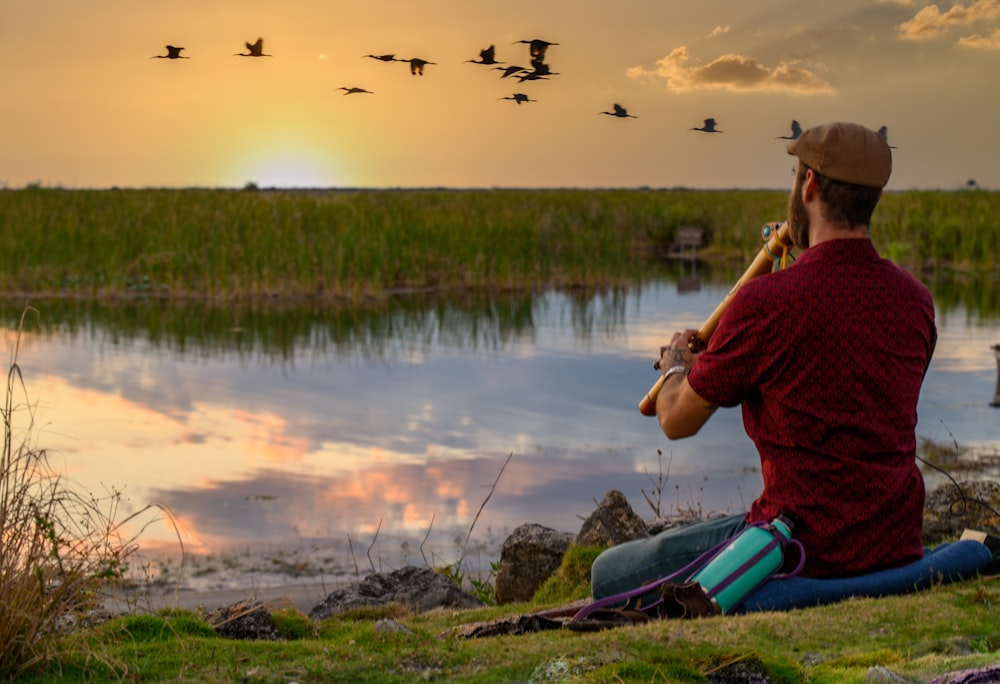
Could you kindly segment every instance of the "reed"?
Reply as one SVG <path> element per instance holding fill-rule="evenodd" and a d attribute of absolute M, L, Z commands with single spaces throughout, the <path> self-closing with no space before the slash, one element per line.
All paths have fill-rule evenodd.
<path fill-rule="evenodd" d="M 104 599 L 103 591 L 119 584 L 128 570 L 128 560 L 135 550 L 135 538 L 124 533 L 128 525 L 150 508 L 121 517 L 121 492 L 109 491 L 104 497 L 78 493 L 49 463 L 46 452 L 33 444 L 33 407 L 28 399 L 17 358 L 18 342 L 11 355 L 2 414 L 4 439 L 0 462 L 0 635 L 0 680 L 10 679 L 51 659 L 64 645 L 59 636 L 86 618 Z"/>
<path fill-rule="evenodd" d="M 344 191 L 126 190 L 78 191 L 32 187 L 21 190 L 0 190 L 0 249 L 5 256 L 0 285 L 5 293 L 98 298 L 142 295 L 182 299 L 332 298 L 353 301 L 420 289 L 494 291 L 570 286 L 575 287 L 642 282 L 655 260 L 669 248 L 680 225 L 702 226 L 708 242 L 703 254 L 742 263 L 760 247 L 759 226 L 785 215 L 786 191 L 600 190 L 368 190 Z M 1000 194 L 982 191 L 889 193 L 876 212 L 873 234 L 881 250 L 910 269 L 997 271 L 1000 242 L 994 220 L 1000 209 Z"/>

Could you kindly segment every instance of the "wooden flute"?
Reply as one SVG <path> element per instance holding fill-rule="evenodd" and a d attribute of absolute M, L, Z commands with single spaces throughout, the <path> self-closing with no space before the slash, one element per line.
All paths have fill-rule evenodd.
<path fill-rule="evenodd" d="M 792 245 L 789 236 L 789 228 L 787 223 L 768 223 L 762 229 L 766 242 L 744 273 L 737 281 L 688 343 L 688 347 L 694 354 L 704 350 L 722 315 L 735 295 L 744 283 L 763 274 L 777 270 L 776 264 L 780 259 L 782 268 Z M 652 416 L 656 413 L 656 399 L 666 377 L 661 376 L 639 402 L 639 410 L 643 415 Z"/>

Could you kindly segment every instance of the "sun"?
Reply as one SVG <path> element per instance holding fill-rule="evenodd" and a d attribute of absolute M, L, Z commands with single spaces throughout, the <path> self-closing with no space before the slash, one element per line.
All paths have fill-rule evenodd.
<path fill-rule="evenodd" d="M 261 188 L 278 188 L 323 189 L 343 186 L 346 180 L 337 155 L 327 145 L 317 144 L 317 140 L 296 139 L 272 140 L 232 155 L 226 170 L 226 185 L 237 187 L 252 185 Z"/>
<path fill-rule="evenodd" d="M 299 151 L 286 151 L 260 155 L 245 166 L 243 184 L 253 184 L 261 188 L 289 188 L 316 189 L 336 187 L 341 184 L 341 179 L 329 160 L 323 158 L 313 153 L 303 153 Z"/>

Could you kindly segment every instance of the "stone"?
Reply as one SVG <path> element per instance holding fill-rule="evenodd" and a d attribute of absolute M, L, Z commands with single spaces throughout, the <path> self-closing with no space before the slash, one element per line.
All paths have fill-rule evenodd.
<path fill-rule="evenodd" d="M 223 638 L 247 640 L 266 640 L 275 641 L 280 640 L 272 615 L 265 605 L 261 602 L 248 600 L 215 610 L 206 618 L 206 622 L 215 629 L 216 633 Z"/>
<path fill-rule="evenodd" d="M 925 501 L 923 524 L 923 541 L 926 546 L 934 546 L 943 541 L 958 538 L 966 528 L 987 532 L 1000 529 L 1000 483 L 988 480 L 960 481 L 957 486 L 951 483 L 941 484 L 928 494 Z"/>
<path fill-rule="evenodd" d="M 377 620 L 375 627 L 375 631 L 378 633 L 401 633 L 409 635 L 415 634 L 414 632 L 397 621 L 392 619 L 385 618 Z"/>
<path fill-rule="evenodd" d="M 332 592 L 319 604 L 313 607 L 308 616 L 316 620 L 321 620 L 353 608 L 385 605 L 395 603 L 418 613 L 438 608 L 461 609 L 479 607 L 484 604 L 479 599 L 465 592 L 453 581 L 430 569 L 407 566 L 387 574 L 379 573 L 370 575 L 360 582 L 343 589 Z"/>
<path fill-rule="evenodd" d="M 636 514 L 623 494 L 616 490 L 609 490 L 595 510 L 583 523 L 574 543 L 578 546 L 595 546 L 610 547 L 634 539 L 648 536 L 646 523 Z"/>
<path fill-rule="evenodd" d="M 530 600 L 539 587 L 558 570 L 565 552 L 573 541 L 573 534 L 564 533 L 536 524 L 524 524 L 515 529 L 503 543 L 495 577 L 495 590 L 496 600 L 500 604 Z"/>

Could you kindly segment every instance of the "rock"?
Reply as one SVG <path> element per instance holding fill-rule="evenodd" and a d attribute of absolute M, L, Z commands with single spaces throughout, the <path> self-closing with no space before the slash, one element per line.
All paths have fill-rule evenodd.
<path fill-rule="evenodd" d="M 731 663 L 713 670 L 708 676 L 708 684 L 770 684 L 774 681 L 769 677 L 766 669 L 760 661 L 752 656 L 746 659 L 739 659 Z"/>
<path fill-rule="evenodd" d="M 414 632 L 400 623 L 392 619 L 385 618 L 377 620 L 375 627 L 375 631 L 378 633 L 401 633 L 410 635 L 414 634 Z"/>
<path fill-rule="evenodd" d="M 959 537 L 966 528 L 987 532 L 1000 529 L 1000 517 L 997 513 L 1000 509 L 1000 483 L 988 480 L 960 481 L 957 487 L 950 483 L 941 484 L 926 496 L 923 527 L 923 538 L 925 546 L 934 546 L 942 541 Z"/>
<path fill-rule="evenodd" d="M 874 666 L 868 668 L 864 682 L 872 684 L 909 684 L 909 680 L 883 666 Z"/>
<path fill-rule="evenodd" d="M 239 602 L 230 606 L 217 609 L 206 618 L 206 622 L 213 627 L 219 636 L 232 639 L 267 640 L 276 641 L 280 639 L 271 614 L 262 602 L 248 600 Z"/>
<path fill-rule="evenodd" d="M 572 533 L 564 533 L 536 524 L 525 524 L 515 529 L 503 543 L 495 577 L 495 593 L 499 604 L 530 600 L 539 587 L 559 568 L 563 555 L 573 540 Z"/>
<path fill-rule="evenodd" d="M 646 523 L 636 514 L 622 493 L 616 490 L 609 490 L 595 510 L 583 523 L 575 541 L 577 546 L 597 546 L 610 547 L 634 539 L 648 536 Z"/>
<path fill-rule="evenodd" d="M 321 620 L 349 609 L 367 606 L 377 606 L 396 603 L 416 612 L 424 612 L 437 608 L 478 608 L 484 604 L 475 597 L 464 592 L 456 583 L 444 576 L 429 569 L 407 566 L 388 574 L 378 573 L 370 575 L 361 582 L 331 593 L 310 611 L 310 618 Z"/>
<path fill-rule="evenodd" d="M 666 530 L 678 527 L 682 527 L 707 520 L 728 515 L 723 512 L 711 512 L 704 514 L 696 510 L 690 509 L 681 510 L 674 514 L 663 517 L 659 517 L 647 522 L 647 532 L 649 536 L 654 536 Z"/>

